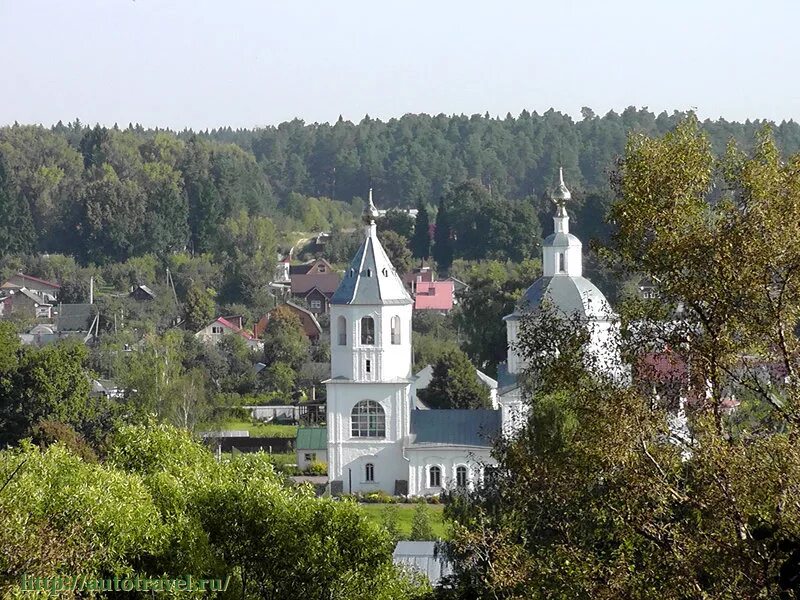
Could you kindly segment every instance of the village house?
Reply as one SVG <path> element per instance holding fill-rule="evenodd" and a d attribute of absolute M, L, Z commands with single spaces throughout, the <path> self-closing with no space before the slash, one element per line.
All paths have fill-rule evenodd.
<path fill-rule="evenodd" d="M 36 319 L 52 319 L 52 305 L 50 301 L 38 293 L 23 287 L 24 288 L 7 289 L 4 295 L 0 298 L 0 315 L 7 318 L 14 314 L 18 316 L 24 316 Z"/>
<path fill-rule="evenodd" d="M 322 332 L 322 328 L 313 312 L 293 302 L 289 301 L 271 310 L 263 316 L 261 318 L 254 327 L 254 336 L 261 339 L 272 315 L 279 309 L 289 310 L 299 318 L 304 332 L 310 341 L 314 342 L 318 341 Z"/>
<path fill-rule="evenodd" d="M 325 258 L 316 258 L 300 264 L 291 264 L 290 256 L 288 255 L 278 262 L 270 287 L 283 293 L 288 292 L 292 297 L 304 300 L 313 314 L 323 314 L 328 312 L 330 299 L 338 286 L 341 278 Z"/>
<path fill-rule="evenodd" d="M 432 283 L 435 278 L 434 270 L 429 266 L 423 264 L 422 266 L 413 268 L 412 270 L 404 274 L 402 278 L 403 282 L 410 294 L 414 294 L 418 285 L 421 283 Z"/>
<path fill-rule="evenodd" d="M 244 339 L 248 347 L 252 350 L 263 350 L 264 345 L 263 342 L 253 335 L 253 333 L 247 330 L 242 327 L 241 317 L 234 317 L 235 323 L 224 317 L 219 317 L 194 334 L 196 337 L 207 344 L 214 345 L 218 344 L 224 336 L 231 335 L 237 335 Z"/>
<path fill-rule="evenodd" d="M 450 278 L 443 280 L 437 280 L 433 270 L 430 266 L 422 265 L 403 275 L 402 279 L 404 284 L 414 300 L 414 310 L 430 310 L 440 312 L 449 312 L 455 304 L 455 280 Z"/>
<path fill-rule="evenodd" d="M 427 283 L 417 283 L 414 298 L 414 310 L 426 310 L 446 313 L 453 309 L 454 303 L 454 283 L 451 281 L 435 281 Z"/>
<path fill-rule="evenodd" d="M 318 461 L 327 463 L 327 429 L 322 427 L 299 427 L 297 433 L 295 446 L 297 455 L 297 465 L 302 470 L 306 470 L 312 462 Z"/>
<path fill-rule="evenodd" d="M 21 273 L 17 273 L 9 278 L 0 285 L 0 295 L 8 291 L 16 291 L 24 288 L 33 292 L 44 298 L 45 301 L 51 304 L 55 303 L 60 289 L 60 285 L 56 283 Z"/>
<path fill-rule="evenodd" d="M 151 301 L 156 299 L 156 294 L 151 288 L 146 285 L 142 284 L 132 288 L 129 294 L 130 298 L 137 301 Z"/>

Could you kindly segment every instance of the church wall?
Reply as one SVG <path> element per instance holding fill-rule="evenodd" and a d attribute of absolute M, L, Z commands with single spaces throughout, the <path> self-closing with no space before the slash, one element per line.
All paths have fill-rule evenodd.
<path fill-rule="evenodd" d="M 456 470 L 459 465 L 467 466 L 468 482 L 468 487 L 472 488 L 476 483 L 482 480 L 485 465 L 493 465 L 497 463 L 490 457 L 490 448 L 467 448 L 466 447 L 416 447 L 408 448 L 406 453 L 409 458 L 409 495 L 413 496 L 424 495 L 437 495 L 448 489 L 453 489 L 456 485 Z M 435 465 L 441 469 L 441 487 L 430 487 L 429 468 Z"/>
<path fill-rule="evenodd" d="M 498 401 L 500 405 L 501 415 L 502 431 L 504 436 L 512 436 L 522 428 L 526 423 L 530 408 L 529 405 L 523 402 L 523 391 L 522 387 L 515 387 L 500 396 Z"/>
<path fill-rule="evenodd" d="M 407 383 L 343 383 L 329 382 L 327 398 L 328 454 L 329 480 L 342 480 L 344 492 L 365 492 L 381 490 L 394 495 L 396 480 L 408 480 L 408 462 L 403 458 L 403 444 L 408 435 L 410 415 L 411 385 Z M 361 400 L 372 400 L 381 404 L 386 418 L 386 438 L 352 438 L 351 433 L 351 414 L 354 406 Z M 374 464 L 375 481 L 371 483 L 365 480 L 365 463 Z"/>

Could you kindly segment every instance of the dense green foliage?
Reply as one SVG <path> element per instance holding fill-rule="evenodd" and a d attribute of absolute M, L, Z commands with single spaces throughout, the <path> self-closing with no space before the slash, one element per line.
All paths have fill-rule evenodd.
<path fill-rule="evenodd" d="M 465 353 L 457 349 L 444 352 L 433 364 L 432 377 L 427 387 L 419 392 L 420 399 L 432 409 L 469 409 L 490 408 L 489 391 L 479 380 L 474 367 Z"/>
<path fill-rule="evenodd" d="M 431 244 L 430 219 L 428 212 L 427 206 L 420 200 L 417 204 L 416 208 L 418 212 L 415 221 L 413 235 L 411 239 L 412 253 L 414 258 L 426 260 L 430 257 Z"/>
<path fill-rule="evenodd" d="M 800 154 L 784 162 L 768 132 L 762 133 L 751 156 L 732 147 L 722 160 L 715 160 L 709 140 L 690 118 L 663 138 L 633 136 L 615 178 L 618 196 L 612 208 L 618 227 L 610 254 L 624 269 L 647 274 L 658 282 L 660 298 L 623 306 L 624 351 L 635 367 L 633 381 L 612 378 L 598 355 L 588 352 L 589 331 L 579 318 L 558 318 L 548 309 L 521 320 L 518 350 L 529 363 L 523 377 L 530 411 L 522 431 L 494 448 L 500 466 L 485 487 L 447 507 L 457 522 L 452 550 L 456 561 L 455 589 L 444 598 L 634 598 L 667 600 L 689 598 L 796 598 L 800 531 L 800 471 L 798 391 L 800 284 L 796 278 L 800 261 L 795 242 L 800 220 Z M 662 386 L 664 371 L 648 368 L 654 351 L 689 370 L 673 369 L 672 386 Z M 679 396 L 685 398 L 686 430 L 676 418 Z M 741 399 L 736 412 L 725 410 L 725 400 Z M 712 185 L 718 178 L 727 182 L 723 190 Z"/>
<path fill-rule="evenodd" d="M 276 474 L 264 455 L 243 455 L 220 461 L 183 431 L 151 423 L 145 427 L 122 428 L 110 444 L 108 458 L 101 464 L 88 464 L 59 444 L 43 450 L 28 445 L 0 452 L 0 473 L 6 486 L 0 495 L 0 588 L 4 596 L 17 593 L 21 575 L 50 577 L 57 573 L 71 573 L 103 578 L 115 576 L 170 577 L 182 576 L 231 578 L 227 594 L 220 597 L 274 600 L 293 597 L 345 599 L 400 599 L 420 597 L 426 589 L 398 572 L 391 564 L 391 541 L 363 515 L 354 503 L 315 498 L 310 488 L 289 486 Z"/>
<path fill-rule="evenodd" d="M 103 398 L 89 398 L 90 384 L 85 372 L 88 355 L 86 347 L 77 343 L 66 343 L 47 346 L 40 349 L 21 345 L 12 326 L 8 323 L 0 322 L 0 440 L 3 444 L 14 443 L 26 435 L 30 435 L 34 427 L 42 421 L 56 421 L 71 427 L 96 441 L 100 440 L 119 410 L 117 406 Z"/>
<path fill-rule="evenodd" d="M 77 121 L 48 128 L 18 125 L 0 128 L 0 216 L 0 237 L 6 250 L 24 252 L 36 249 L 65 253 L 103 263 L 145 254 L 163 255 L 186 248 L 198 253 L 218 251 L 227 241 L 219 224 L 242 213 L 277 218 L 279 229 L 319 230 L 347 226 L 370 186 L 374 188 L 378 205 L 409 207 L 421 198 L 429 206 L 468 178 L 481 182 L 496 199 L 523 200 L 539 212 L 561 164 L 579 205 L 604 206 L 608 199 L 607 173 L 624 150 L 626 135 L 631 131 L 663 135 L 684 115 L 655 114 L 630 107 L 620 114 L 611 112 L 601 118 L 587 109 L 579 122 L 553 110 L 542 114 L 523 112 L 517 117 L 409 115 L 383 122 L 365 117 L 360 123 L 304 124 L 300 119 L 263 129 L 175 133 L 129 125 L 127 129 L 88 127 Z M 730 137 L 748 146 L 761 123 L 704 122 L 715 152 L 721 153 Z M 792 121 L 775 126 L 776 143 L 783 153 L 800 150 L 800 126 Z M 588 232 L 598 221 L 589 213 L 575 224 Z M 11 225 L 15 229 L 11 240 L 1 233 Z"/>
<path fill-rule="evenodd" d="M 455 316 L 456 325 L 461 333 L 463 341 L 462 347 L 474 364 L 492 376 L 496 375 L 498 364 L 506 360 L 506 327 L 503 317 L 512 313 L 522 293 L 541 273 L 540 261 L 527 260 L 518 264 L 487 261 L 476 264 L 457 264 L 453 271 L 454 276 L 466 282 L 470 286 L 462 295 Z"/>

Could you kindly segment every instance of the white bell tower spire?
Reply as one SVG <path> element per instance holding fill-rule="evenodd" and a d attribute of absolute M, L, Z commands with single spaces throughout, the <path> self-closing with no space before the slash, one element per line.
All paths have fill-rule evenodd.
<path fill-rule="evenodd" d="M 551 196 L 556 206 L 556 212 L 554 216 L 554 233 L 545 240 L 543 247 L 543 273 L 546 278 L 559 275 L 582 276 L 582 244 L 578 238 L 569 233 L 569 217 L 565 206 L 567 201 L 571 199 L 571 193 L 564 183 L 563 168 L 559 168 L 559 182 L 558 186 Z"/>

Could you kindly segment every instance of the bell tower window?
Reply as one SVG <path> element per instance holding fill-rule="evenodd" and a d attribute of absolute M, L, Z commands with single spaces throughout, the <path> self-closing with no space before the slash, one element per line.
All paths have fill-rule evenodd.
<path fill-rule="evenodd" d="M 342 346 L 347 345 L 347 322 L 345 316 L 339 316 L 337 321 L 338 337 L 338 344 Z"/>
<path fill-rule="evenodd" d="M 374 319 L 368 316 L 361 319 L 361 345 L 374 345 L 375 341 L 375 332 Z"/>
<path fill-rule="evenodd" d="M 557 254 L 558 260 L 558 267 L 557 271 L 560 273 L 566 273 L 566 252 L 560 252 Z"/>
<path fill-rule="evenodd" d="M 400 320 L 399 316 L 393 316 L 391 320 L 391 345 L 399 345 L 401 342 L 401 337 Z"/>

